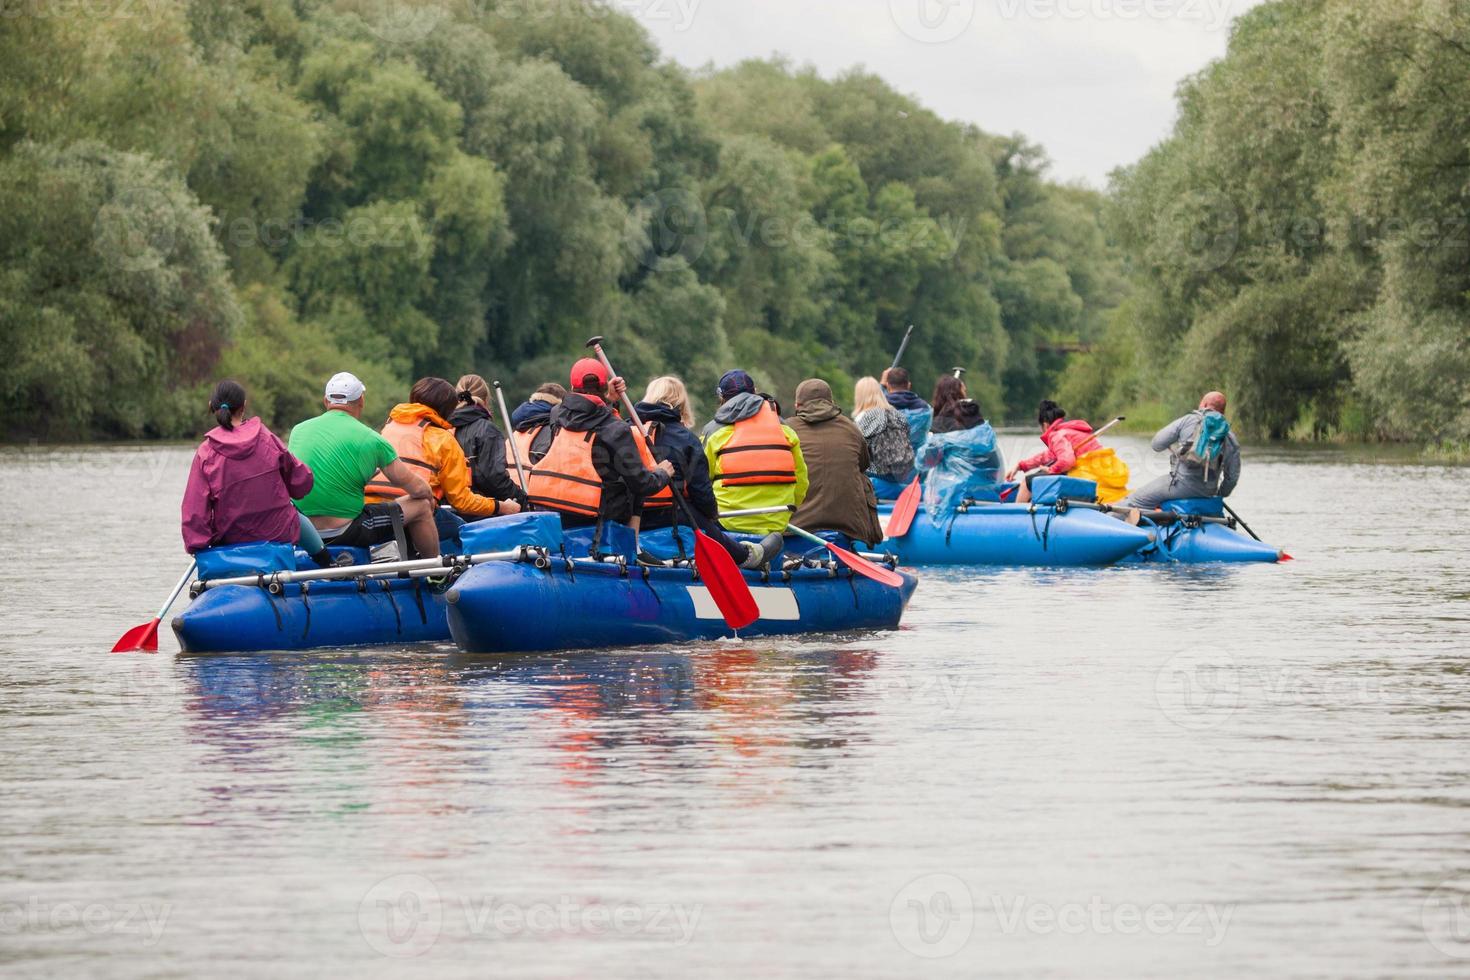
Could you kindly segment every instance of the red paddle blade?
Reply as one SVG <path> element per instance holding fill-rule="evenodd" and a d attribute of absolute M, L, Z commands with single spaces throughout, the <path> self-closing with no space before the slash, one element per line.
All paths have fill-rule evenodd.
<path fill-rule="evenodd" d="M 922 489 L 920 480 L 917 476 L 902 493 L 898 499 L 889 518 L 886 535 L 891 539 L 900 538 L 907 534 L 912 524 L 921 500 Z"/>
<path fill-rule="evenodd" d="M 896 588 L 901 588 L 904 584 L 904 578 L 895 572 L 877 565 L 856 554 L 829 543 L 827 547 L 832 554 L 853 571 L 879 583 Z"/>
<path fill-rule="evenodd" d="M 137 626 L 128 631 L 120 638 L 112 649 L 111 653 L 133 652 L 137 651 L 156 652 L 158 648 L 158 630 L 161 620 L 156 618 L 149 623 Z"/>
<path fill-rule="evenodd" d="M 748 626 L 759 618 L 759 608 L 739 568 L 727 552 L 703 532 L 696 531 L 695 561 L 699 574 L 729 627 L 737 630 Z"/>

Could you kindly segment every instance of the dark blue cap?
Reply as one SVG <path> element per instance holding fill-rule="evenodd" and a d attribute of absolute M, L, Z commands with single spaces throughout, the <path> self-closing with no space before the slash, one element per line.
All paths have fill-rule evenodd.
<path fill-rule="evenodd" d="M 718 390 L 720 397 L 727 400 L 741 393 L 756 393 L 756 387 L 755 383 L 748 373 L 742 370 L 737 369 L 730 371 L 723 375 L 719 383 Z"/>

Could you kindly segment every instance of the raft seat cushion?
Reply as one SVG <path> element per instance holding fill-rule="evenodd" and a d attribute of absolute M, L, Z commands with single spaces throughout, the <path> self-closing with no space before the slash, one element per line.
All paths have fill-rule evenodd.
<path fill-rule="evenodd" d="M 1063 498 L 1075 500 L 1094 501 L 1097 497 L 1097 485 L 1095 481 L 1065 476 L 1041 476 L 1032 480 L 1032 503 L 1043 506 L 1053 505 Z"/>
<path fill-rule="evenodd" d="M 507 551 L 524 546 L 545 548 L 553 552 L 561 551 L 564 535 L 560 515 L 549 512 L 526 512 L 518 514 L 492 518 L 465 525 L 460 531 L 460 539 L 465 554 L 481 554 Z"/>
<path fill-rule="evenodd" d="M 1209 498 L 1194 498 L 1169 501 L 1162 504 L 1162 509 L 1182 514 L 1210 517 L 1225 517 L 1223 498 L 1215 497 Z"/>
<path fill-rule="evenodd" d="M 272 542 L 256 542 L 245 544 L 229 545 L 206 549 L 195 554 L 198 579 L 203 581 L 296 570 L 295 551 L 294 545 Z"/>

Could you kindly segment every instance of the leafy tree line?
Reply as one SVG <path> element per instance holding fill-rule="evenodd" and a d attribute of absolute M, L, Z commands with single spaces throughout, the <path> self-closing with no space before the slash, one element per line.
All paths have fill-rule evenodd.
<path fill-rule="evenodd" d="M 1179 404 L 1205 387 L 1222 387 L 1234 395 L 1238 415 L 1251 431 L 1276 437 L 1361 437 L 1462 442 L 1470 437 L 1470 120 L 1470 5 L 1452 0 L 1368 4 L 1351 0 L 1281 0 L 1255 8 L 1235 23 L 1227 57 L 1186 81 L 1179 90 L 1179 117 L 1172 136 L 1135 165 L 1115 174 L 1108 218 L 1128 258 L 1135 289 L 1113 313 L 1100 351 L 1071 365 L 1062 392 L 1080 410 L 1101 413 L 1166 397 Z"/>
<path fill-rule="evenodd" d="M 719 372 L 740 364 L 785 398 L 802 377 L 823 375 L 840 388 L 887 365 L 908 323 L 920 325 L 906 362 L 922 381 L 961 364 L 990 415 L 1027 416 L 1064 365 L 1048 348 L 1100 338 L 1127 288 L 1120 254 L 1104 240 L 1101 195 L 1048 182 L 1040 148 L 941 119 L 860 69 L 829 80 L 778 60 L 749 62 L 724 72 L 690 73 L 664 61 L 637 22 L 600 4 L 551 0 L 396 0 L 153 0 L 131 4 L 20 5 L 0 30 L 0 369 L 0 437 L 178 437 L 204 428 L 204 386 L 224 374 L 246 382 L 259 412 L 281 429 L 316 411 L 323 378 L 348 368 L 366 380 L 375 415 L 403 396 L 413 376 L 477 371 L 523 388 L 559 375 L 588 336 L 602 333 L 630 378 L 680 372 L 708 412 Z"/>

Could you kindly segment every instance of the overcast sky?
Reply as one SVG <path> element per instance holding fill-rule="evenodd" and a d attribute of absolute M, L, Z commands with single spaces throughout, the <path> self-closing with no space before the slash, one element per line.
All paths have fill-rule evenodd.
<path fill-rule="evenodd" d="M 1224 53 L 1231 19 L 1263 0 L 610 0 L 616 6 L 639 17 L 668 56 L 689 67 L 725 66 L 747 58 L 784 54 L 798 64 L 812 64 L 826 77 L 859 63 L 945 118 L 970 121 L 993 133 L 1019 132 L 1044 146 L 1053 162 L 1052 176 L 1104 188 L 1110 169 L 1135 161 L 1169 132 L 1175 113 L 1173 96 L 1177 82 Z"/>

